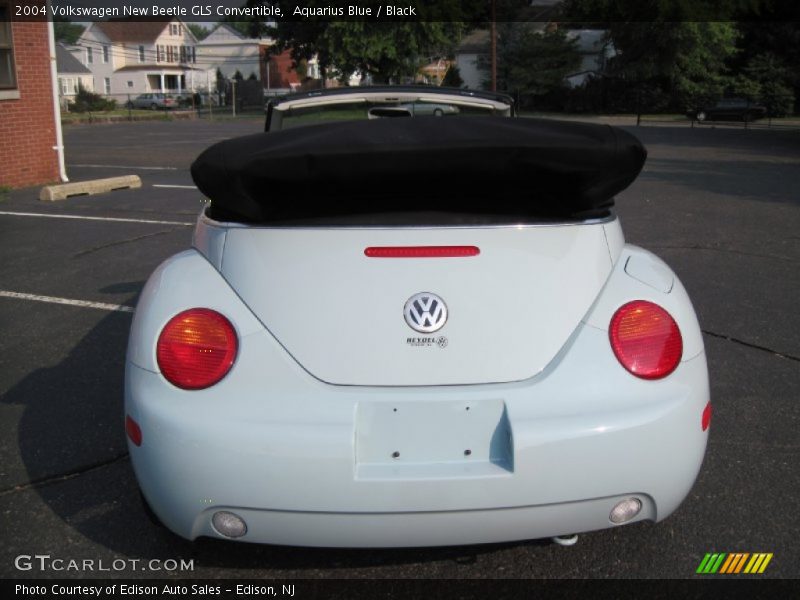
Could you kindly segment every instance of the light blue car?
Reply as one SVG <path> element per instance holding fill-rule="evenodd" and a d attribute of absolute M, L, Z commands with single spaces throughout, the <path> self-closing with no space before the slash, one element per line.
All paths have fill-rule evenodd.
<path fill-rule="evenodd" d="M 145 500 L 160 520 L 177 535 L 303 546 L 374 547 L 460 545 L 551 537 L 566 545 L 579 533 L 669 517 L 688 495 L 704 458 L 710 419 L 708 374 L 700 328 L 686 291 L 670 268 L 648 251 L 625 243 L 612 196 L 634 180 L 645 160 L 645 151 L 631 134 L 605 126 L 514 118 L 511 98 L 496 94 L 425 88 L 362 88 L 287 97 L 270 106 L 269 132 L 223 142 L 206 150 L 193 165 L 194 181 L 211 202 L 198 219 L 192 246 L 159 266 L 143 290 L 132 326 L 126 364 L 125 423 L 132 463 Z M 381 104 L 424 101 L 459 107 L 460 118 L 337 121 L 293 129 L 280 127 L 294 109 L 348 102 Z M 482 181 L 504 182 L 489 189 Z"/>

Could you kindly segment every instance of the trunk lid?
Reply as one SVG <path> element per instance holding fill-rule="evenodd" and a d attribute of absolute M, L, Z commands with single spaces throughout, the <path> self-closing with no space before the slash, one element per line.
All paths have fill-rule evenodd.
<path fill-rule="evenodd" d="M 227 230 L 219 271 L 283 347 L 313 376 L 330 384 L 376 386 L 407 386 L 476 384 L 524 380 L 540 373 L 562 348 L 596 298 L 611 271 L 612 263 L 602 223 L 580 224 L 452 228 L 308 228 L 234 227 Z M 481 251 L 475 256 L 440 258 L 389 258 L 365 256 L 366 247 L 475 246 Z M 431 334 L 413 330 L 407 319 L 427 324 L 441 317 L 432 296 L 417 298 L 416 315 L 406 316 L 407 302 L 418 293 L 435 294 L 446 304 L 447 318 L 442 327 Z"/>

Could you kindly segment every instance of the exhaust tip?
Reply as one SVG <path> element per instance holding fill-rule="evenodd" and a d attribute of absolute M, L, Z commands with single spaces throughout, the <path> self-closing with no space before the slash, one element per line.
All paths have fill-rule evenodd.
<path fill-rule="evenodd" d="M 561 546 L 571 546 L 576 544 L 578 540 L 578 534 L 570 534 L 568 535 L 557 536 L 550 538 L 554 543 Z"/>

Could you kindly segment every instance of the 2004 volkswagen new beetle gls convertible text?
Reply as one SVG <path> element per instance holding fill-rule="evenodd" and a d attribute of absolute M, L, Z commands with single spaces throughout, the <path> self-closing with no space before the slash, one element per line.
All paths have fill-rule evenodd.
<path fill-rule="evenodd" d="M 163 524 L 188 540 L 203 536 L 251 542 L 311 546 L 380 547 L 470 544 L 572 535 L 644 520 L 660 521 L 676 510 L 694 484 L 705 453 L 710 416 L 707 364 L 697 318 L 681 282 L 657 256 L 625 243 L 612 198 L 636 178 L 647 156 L 637 138 L 609 126 L 514 118 L 511 99 L 497 94 L 409 87 L 363 88 L 290 96 L 269 106 L 267 132 L 217 143 L 202 153 L 191 168 L 196 184 L 211 201 L 197 221 L 192 248 L 165 261 L 152 275 L 142 293 L 132 326 L 126 363 L 125 422 L 132 463 L 145 500 Z M 444 117 L 374 118 L 384 108 L 428 102 L 457 108 Z M 328 110 L 340 120 L 322 122 L 312 114 Z"/>

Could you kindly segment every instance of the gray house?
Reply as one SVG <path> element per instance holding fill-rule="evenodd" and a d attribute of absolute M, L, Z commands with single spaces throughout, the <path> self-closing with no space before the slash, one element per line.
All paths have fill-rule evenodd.
<path fill-rule="evenodd" d="M 59 97 L 62 106 L 65 110 L 68 105 L 74 98 L 78 91 L 79 87 L 81 87 L 88 91 L 93 91 L 94 87 L 93 82 L 93 77 L 91 71 L 80 62 L 70 51 L 64 44 L 59 42 L 56 46 L 56 57 Z"/>

